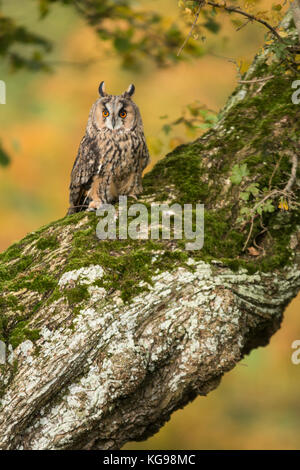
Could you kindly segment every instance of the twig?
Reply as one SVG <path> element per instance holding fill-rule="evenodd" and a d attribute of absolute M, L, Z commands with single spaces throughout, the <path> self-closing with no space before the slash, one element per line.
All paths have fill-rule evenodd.
<path fill-rule="evenodd" d="M 258 235 L 257 234 L 253 240 L 253 244 L 255 248 L 256 247 L 259 250 L 261 250 L 263 255 L 265 254 L 265 249 L 257 244 L 256 241 L 257 237 L 260 236 L 267 231 L 267 228 L 264 228 Z"/>
<path fill-rule="evenodd" d="M 200 0 L 199 4 L 194 21 L 188 34 L 179 50 L 177 54 L 177 56 L 179 56 L 190 38 L 195 27 L 199 17 L 201 9 L 205 2 L 205 0 Z"/>
<path fill-rule="evenodd" d="M 267 200 L 272 197 L 279 192 L 279 191 L 275 189 L 268 194 L 260 201 L 253 207 L 252 211 L 255 211 L 257 208 L 258 207 L 262 204 Z"/>
<path fill-rule="evenodd" d="M 238 83 L 246 84 L 249 83 L 254 83 L 266 81 L 271 79 L 274 78 L 274 75 L 271 75 L 271 76 L 260 78 L 249 80 L 239 80 Z"/>
<path fill-rule="evenodd" d="M 237 33 L 239 31 L 247 25 L 251 20 L 249 18 L 246 22 L 245 20 L 245 23 L 244 23 L 236 29 Z"/>
<path fill-rule="evenodd" d="M 207 4 L 216 8 L 225 9 L 226 11 L 240 14 L 246 17 L 250 20 L 258 22 L 262 24 L 271 31 L 274 36 L 276 36 L 276 38 L 282 42 L 285 42 L 281 36 L 278 33 L 275 28 L 270 25 L 269 23 L 264 20 L 257 17 L 246 12 L 245 12 L 239 8 L 237 8 L 223 4 L 224 5 L 211 1 L 207 1 Z"/>
<path fill-rule="evenodd" d="M 271 186 L 273 178 L 276 173 L 282 159 L 284 154 L 282 153 L 274 168 L 271 176 L 269 182 L 269 190 L 271 190 Z"/>
<path fill-rule="evenodd" d="M 253 229 L 254 222 L 255 216 L 253 216 L 251 220 L 251 225 L 248 235 L 247 239 L 243 247 L 243 250 L 241 251 L 245 251 L 246 248 L 250 239 Z"/>
<path fill-rule="evenodd" d="M 51 66 L 65 66 L 76 67 L 80 68 L 88 66 L 92 64 L 94 64 L 100 59 L 95 58 L 79 62 L 73 61 L 61 60 L 45 61 L 45 64 Z"/>
<path fill-rule="evenodd" d="M 80 205 L 70 206 L 69 209 L 80 208 L 84 207 L 88 207 L 88 204 L 82 204 Z"/>
<path fill-rule="evenodd" d="M 292 162 L 291 176 L 290 177 L 288 182 L 285 187 L 283 191 L 287 193 L 291 191 L 291 189 L 296 179 L 296 177 L 298 162 L 297 154 L 295 153 L 289 152 L 291 156 Z"/>

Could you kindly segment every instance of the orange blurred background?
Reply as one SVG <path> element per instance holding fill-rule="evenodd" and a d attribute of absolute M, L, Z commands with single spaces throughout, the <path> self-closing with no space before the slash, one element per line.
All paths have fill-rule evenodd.
<path fill-rule="evenodd" d="M 160 117 L 167 114 L 171 121 L 180 116 L 183 106 L 197 99 L 211 109 L 218 111 L 236 86 L 237 70 L 231 59 L 242 59 L 244 65 L 249 64 L 264 41 L 265 29 L 252 23 L 237 33 L 228 20 L 224 20 L 224 27 L 218 36 L 207 34 L 209 54 L 198 60 L 191 60 L 169 68 L 158 69 L 154 64 L 145 62 L 141 72 L 127 71 L 120 68 L 120 60 L 75 13 L 70 7 L 54 5 L 50 14 L 43 21 L 39 20 L 35 1 L 3 0 L 2 11 L 55 42 L 55 47 L 48 60 L 54 67 L 54 74 L 22 72 L 10 74 L 4 64 L 0 62 L 0 79 L 6 82 L 7 90 L 6 105 L 0 105 L 0 136 L 3 146 L 12 158 L 11 166 L 0 168 L 0 250 L 4 249 L 27 233 L 50 221 L 64 216 L 67 210 L 69 177 L 80 141 L 84 133 L 90 107 L 97 97 L 98 82 L 105 80 L 108 91 L 114 94 L 122 93 L 132 81 L 136 87 L 135 101 L 141 109 L 146 135 L 152 156 L 152 164 L 169 150 L 169 141 L 161 130 L 163 122 Z M 274 337 L 269 346 L 255 351 L 223 378 L 221 385 L 206 398 L 200 397 L 184 409 L 174 413 L 169 423 L 155 436 L 145 442 L 126 444 L 125 449 L 300 449 L 300 423 L 300 366 L 291 364 L 292 341 L 300 338 L 300 326 L 299 322 L 300 300 L 299 295 L 287 309 L 282 328 Z M 178 13 L 175 0 L 145 0 L 139 3 L 165 13 L 172 11 L 175 18 Z M 259 1 L 263 9 L 273 3 L 269 0 Z M 159 147 L 160 155 L 154 153 Z"/>

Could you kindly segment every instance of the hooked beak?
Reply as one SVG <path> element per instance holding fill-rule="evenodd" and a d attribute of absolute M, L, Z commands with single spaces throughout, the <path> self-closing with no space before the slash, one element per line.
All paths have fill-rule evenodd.
<path fill-rule="evenodd" d="M 111 120 L 113 129 L 115 126 L 115 121 L 116 123 L 115 118 L 116 117 L 112 116 Z"/>

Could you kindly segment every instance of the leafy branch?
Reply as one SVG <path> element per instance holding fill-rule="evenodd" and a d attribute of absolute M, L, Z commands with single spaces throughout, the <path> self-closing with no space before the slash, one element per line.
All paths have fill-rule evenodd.
<path fill-rule="evenodd" d="M 240 6 L 227 5 L 226 0 L 222 3 L 206 0 L 197 0 L 193 1 L 181 0 L 177 3 L 185 12 L 194 17 L 190 30 L 179 50 L 177 54 L 179 56 L 190 38 L 197 24 L 201 11 L 207 17 L 208 15 L 207 10 L 201 10 L 207 6 L 212 7 L 211 15 L 215 17 L 215 9 L 219 9 L 231 13 L 235 13 L 248 19 L 246 25 L 250 22 L 256 22 L 261 24 L 269 30 L 278 41 L 284 44 L 285 40 L 280 35 L 274 27 L 264 18 L 244 10 Z M 278 13 L 282 10 L 282 5 L 273 5 L 273 10 Z M 245 26 L 245 24 L 239 24 L 238 30 Z M 211 17 L 209 21 L 218 24 Z"/>
<path fill-rule="evenodd" d="M 218 8 L 223 9 L 230 13 L 236 13 L 241 15 L 247 18 L 248 20 L 257 22 L 265 26 L 279 41 L 284 42 L 284 40 L 279 34 L 273 26 L 272 26 L 265 20 L 247 12 L 243 10 L 239 7 L 228 6 L 225 1 L 222 5 L 216 2 L 211 1 L 207 1 L 207 4 L 215 8 Z"/>
<path fill-rule="evenodd" d="M 273 178 L 280 165 L 283 155 L 282 154 L 273 170 L 269 183 L 269 188 L 265 187 L 261 190 L 258 183 L 253 182 L 247 186 L 245 190 L 240 192 L 240 199 L 242 203 L 240 211 L 240 215 L 237 219 L 237 223 L 244 222 L 243 227 L 250 222 L 250 227 L 246 241 L 243 247 L 243 252 L 247 247 L 253 232 L 254 223 L 256 218 L 265 214 L 275 212 L 276 206 L 280 209 L 287 210 L 300 205 L 295 200 L 292 189 L 296 179 L 298 164 L 298 157 L 296 151 L 285 150 L 285 155 L 289 156 L 292 164 L 289 178 L 283 189 L 271 188 Z M 249 171 L 246 164 L 239 165 L 234 165 L 230 179 L 233 184 L 238 185 L 249 176 Z M 277 198 L 277 205 L 273 203 Z M 265 226 L 262 231 L 266 231 Z"/>
<path fill-rule="evenodd" d="M 179 56 L 187 43 L 189 39 L 192 35 L 194 29 L 198 21 L 202 6 L 205 4 L 205 0 L 199 0 L 199 4 L 196 12 L 194 21 L 193 22 L 190 30 L 188 34 L 180 48 L 177 54 L 177 56 Z"/>
<path fill-rule="evenodd" d="M 185 131 L 189 133 L 201 130 L 206 130 L 212 127 L 217 121 L 217 113 L 214 111 L 209 109 L 197 100 L 192 103 L 185 106 L 180 117 L 171 122 L 167 123 L 163 125 L 162 129 L 167 136 L 175 127 L 179 125 L 184 125 Z M 169 116 L 161 116 L 161 119 L 165 119 Z"/>
<path fill-rule="evenodd" d="M 22 68 L 26 68 L 30 70 L 48 70 L 48 66 L 43 62 L 43 54 L 51 51 L 52 46 L 50 41 L 41 36 L 31 32 L 23 26 L 17 25 L 15 21 L 8 17 L 2 16 L 0 11 L 0 56 L 7 59 L 10 66 L 13 71 Z M 21 53 L 15 48 L 19 45 L 23 45 L 28 46 L 35 49 L 29 55 L 23 52 Z"/>
<path fill-rule="evenodd" d="M 5 167 L 5 166 L 9 165 L 10 161 L 10 157 L 9 156 L 3 148 L 1 142 L 0 143 L 0 165 Z"/>

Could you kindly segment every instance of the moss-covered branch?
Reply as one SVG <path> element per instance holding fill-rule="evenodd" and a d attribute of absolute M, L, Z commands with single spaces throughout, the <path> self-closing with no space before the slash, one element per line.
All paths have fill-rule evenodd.
<path fill-rule="evenodd" d="M 7 362 L 1 366 L 0 448 L 5 449 L 111 449 L 120 447 L 129 440 L 143 439 L 157 431 L 174 411 L 200 394 L 206 394 L 218 385 L 223 374 L 234 367 L 239 360 L 253 348 L 267 344 L 272 334 L 279 328 L 285 306 L 300 290 L 300 235 L 298 146 L 300 107 L 292 103 L 292 82 L 296 79 L 288 57 L 276 55 L 276 45 L 272 44 L 261 51 L 241 83 L 230 98 L 216 126 L 196 142 L 180 147 L 160 161 L 144 179 L 143 202 L 149 205 L 154 202 L 205 203 L 205 237 L 203 250 L 190 252 L 184 249 L 185 240 L 110 240 L 100 242 L 96 235 L 97 216 L 82 212 L 52 223 L 29 235 L 1 255 L 0 278 L 0 338 L 7 346 Z M 288 16 L 284 23 L 289 34 L 285 41 L 292 45 L 298 38 Z"/>

